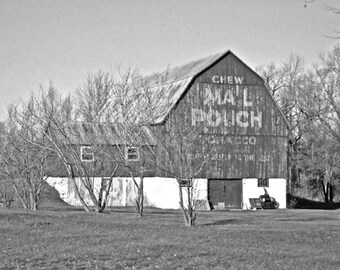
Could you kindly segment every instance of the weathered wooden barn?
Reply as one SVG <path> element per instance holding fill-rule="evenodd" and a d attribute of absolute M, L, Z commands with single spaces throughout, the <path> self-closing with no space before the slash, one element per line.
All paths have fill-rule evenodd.
<path fill-rule="evenodd" d="M 168 122 L 174 119 L 184 119 L 183 125 L 201 128 L 197 145 L 202 152 L 209 151 L 210 157 L 196 178 L 197 200 L 207 200 L 216 208 L 233 208 L 246 209 L 250 208 L 249 198 L 258 197 L 264 193 L 264 187 L 279 203 L 281 208 L 286 208 L 287 148 L 288 124 L 262 78 L 230 51 L 226 51 L 167 70 L 162 81 L 158 80 L 163 73 L 147 77 L 148 85 L 155 92 L 162 90 L 162 96 L 154 95 L 162 105 L 157 107 L 154 112 L 156 116 L 151 124 L 156 125 L 165 132 Z M 144 179 L 144 191 L 146 205 L 163 208 L 179 208 L 178 197 L 178 185 L 176 179 L 155 168 Z M 123 206 L 131 204 L 135 195 L 132 180 L 123 173 L 115 178 L 109 205 L 116 206 Z M 62 199 L 72 204 L 78 204 L 72 185 L 66 176 L 52 175 L 47 181 L 60 192 Z M 133 147 L 126 150 L 127 158 L 136 161 L 140 158 Z M 94 183 L 101 181 L 103 175 L 93 175 Z M 83 146 L 82 151 L 87 151 Z"/>

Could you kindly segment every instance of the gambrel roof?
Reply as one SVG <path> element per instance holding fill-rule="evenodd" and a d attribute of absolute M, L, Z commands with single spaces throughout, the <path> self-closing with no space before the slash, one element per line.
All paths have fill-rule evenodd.
<path fill-rule="evenodd" d="M 142 126 L 130 127 L 124 124 L 118 123 L 113 124 L 99 123 L 94 122 L 90 123 L 85 122 L 81 121 L 77 121 L 68 123 L 60 130 L 55 130 L 54 132 L 60 139 L 64 140 L 68 143 L 75 145 L 124 145 L 129 143 L 132 144 L 132 140 L 136 144 L 141 145 L 145 144 L 152 145 L 156 144 L 156 140 L 150 131 L 146 126 Z"/>
<path fill-rule="evenodd" d="M 158 104 L 155 108 L 154 114 L 156 116 L 153 120 L 154 124 L 159 124 L 165 121 L 165 119 L 184 93 L 189 88 L 195 77 L 215 63 L 231 51 L 227 51 L 196 60 L 174 68 L 168 69 L 161 73 L 153 74 L 144 78 L 143 81 L 155 95 Z"/>
<path fill-rule="evenodd" d="M 159 73 L 155 73 L 135 82 L 131 85 L 133 100 L 130 105 L 129 112 L 130 118 L 141 119 L 144 113 L 149 119 L 149 123 L 154 124 L 160 124 L 164 122 L 170 113 L 198 76 L 223 59 L 230 54 L 234 56 L 241 63 L 246 67 L 265 84 L 264 80 L 260 76 L 229 50 L 208 56 L 197 60 L 195 60 L 177 67 L 171 68 Z M 289 126 L 288 122 L 276 103 L 269 90 L 267 89 L 274 102 L 277 106 L 288 127 Z M 152 112 L 145 113 L 146 108 Z"/>

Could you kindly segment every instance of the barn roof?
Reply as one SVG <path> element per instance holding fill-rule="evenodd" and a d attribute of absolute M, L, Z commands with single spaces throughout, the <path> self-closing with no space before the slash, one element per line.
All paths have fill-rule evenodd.
<path fill-rule="evenodd" d="M 163 84 L 169 84 L 175 82 L 182 81 L 186 79 L 191 79 L 209 67 L 222 57 L 232 51 L 224 51 L 207 57 L 201 58 L 179 66 L 168 69 L 161 73 L 157 73 L 146 77 L 143 79 L 151 86 L 156 86 L 159 82 L 160 78 L 164 78 Z"/>
<path fill-rule="evenodd" d="M 236 58 L 262 81 L 267 89 L 269 94 L 276 105 L 289 128 L 289 124 L 269 90 L 261 77 L 231 51 L 227 50 L 222 52 L 198 59 L 176 67 L 166 69 L 165 71 L 146 76 L 132 84 L 132 100 L 128 115 L 136 122 L 140 119 L 143 123 L 159 124 L 163 123 L 180 99 L 198 76 L 225 57 L 230 54 Z M 143 120 L 143 113 L 148 119 Z"/>
<path fill-rule="evenodd" d="M 153 124 L 159 124 L 163 122 L 185 92 L 193 81 L 195 77 L 215 63 L 226 55 L 231 52 L 230 50 L 192 61 L 183 65 L 168 69 L 160 73 L 155 73 L 145 77 L 140 81 L 134 83 L 134 88 L 141 89 L 142 85 L 147 88 L 149 97 L 147 106 L 152 108 L 152 119 L 150 119 Z M 135 107 L 130 110 L 134 112 L 141 111 L 141 103 L 146 104 L 146 102 L 141 102 L 139 98 L 139 102 L 135 103 Z"/>
<path fill-rule="evenodd" d="M 68 143 L 76 145 L 93 145 L 94 143 L 98 145 L 123 145 L 128 144 L 133 142 L 136 144 L 144 145 L 142 144 L 155 145 L 155 139 L 152 134 L 148 128 L 144 126 L 132 128 L 133 127 L 128 127 L 124 124 L 116 123 L 115 125 L 103 123 L 94 123 L 96 122 L 89 123 L 81 121 L 76 121 L 67 124 L 61 133 L 60 131 L 57 136 L 61 136 L 62 140 L 66 136 L 68 139 Z"/>

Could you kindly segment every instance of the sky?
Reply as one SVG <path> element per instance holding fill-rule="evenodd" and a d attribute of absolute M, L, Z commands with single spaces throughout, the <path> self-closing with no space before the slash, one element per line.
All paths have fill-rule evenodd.
<path fill-rule="evenodd" d="M 279 64 L 293 53 L 302 56 L 308 65 L 318 62 L 319 53 L 326 53 L 340 41 L 324 37 L 334 35 L 334 30 L 340 30 L 340 16 L 325 10 L 324 5 L 340 7 L 340 0 L 302 0 L 90 0 L 0 0 L 0 120 L 4 118 L 8 104 L 27 97 L 41 87 L 47 88 L 51 81 L 63 93 L 73 92 L 84 83 L 87 76 L 101 70 L 113 72 L 119 68 L 124 71 L 128 68 L 138 68 L 144 75 L 227 50 L 231 50 L 252 68 L 273 62 Z"/>

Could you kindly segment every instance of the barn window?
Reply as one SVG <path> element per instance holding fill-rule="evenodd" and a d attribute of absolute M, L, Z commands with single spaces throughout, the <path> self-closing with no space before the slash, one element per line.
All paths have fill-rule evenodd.
<path fill-rule="evenodd" d="M 180 186 L 183 187 L 192 187 L 192 183 L 191 179 L 183 179 L 181 180 L 180 181 Z"/>
<path fill-rule="evenodd" d="M 129 161 L 138 161 L 139 159 L 139 152 L 137 148 L 135 147 L 127 147 L 126 150 L 126 160 Z"/>
<path fill-rule="evenodd" d="M 258 187 L 269 187 L 269 179 L 267 178 L 258 178 Z"/>
<path fill-rule="evenodd" d="M 88 162 L 90 162 L 94 161 L 94 155 L 93 150 L 91 146 L 81 146 L 80 151 L 80 153 L 81 161 Z"/>

